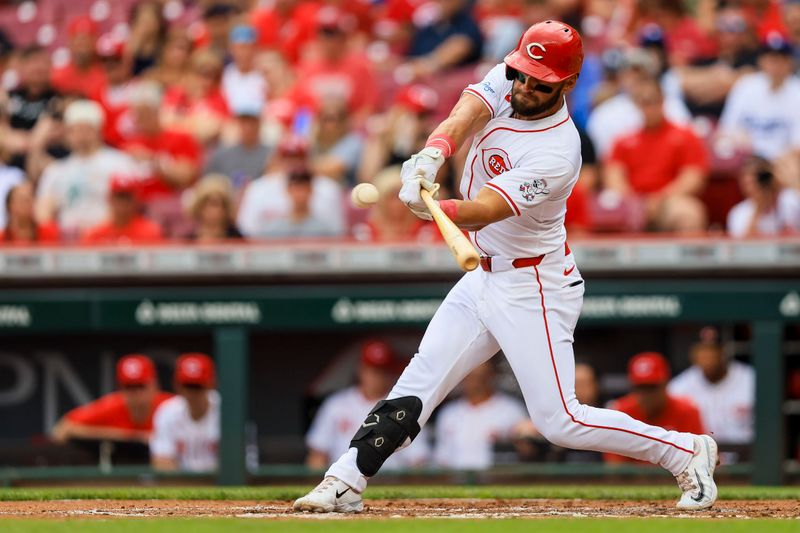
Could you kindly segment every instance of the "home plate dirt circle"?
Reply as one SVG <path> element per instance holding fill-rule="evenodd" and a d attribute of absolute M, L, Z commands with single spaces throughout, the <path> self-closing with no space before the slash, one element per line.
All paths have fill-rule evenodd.
<path fill-rule="evenodd" d="M 458 518 L 462 519 L 507 518 L 586 517 L 687 517 L 712 519 L 719 518 L 775 518 L 798 519 L 800 515 L 797 502 L 789 500 L 732 500 L 718 501 L 714 508 L 708 511 L 689 513 L 674 508 L 674 501 L 664 501 L 509 499 L 402 499 L 398 500 L 365 500 L 366 511 L 358 515 L 293 513 L 290 501 L 154 500 L 71 500 L 0 502 L 0 518 L 36 518 L 40 519 L 89 518 L 103 518 L 216 517 L 232 517 L 258 519 L 331 519 L 336 520 L 382 518 L 400 519 L 415 518 Z"/>

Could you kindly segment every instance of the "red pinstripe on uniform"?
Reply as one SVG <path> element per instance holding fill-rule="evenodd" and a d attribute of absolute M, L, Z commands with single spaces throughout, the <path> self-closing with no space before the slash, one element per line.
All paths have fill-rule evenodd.
<path fill-rule="evenodd" d="M 671 446 L 681 451 L 694 455 L 694 451 L 686 449 L 670 442 L 622 428 L 594 425 L 577 420 L 569 410 L 566 403 L 561 386 L 553 351 L 546 313 L 546 310 L 542 284 L 537 266 L 534 266 L 541 299 L 542 311 L 549 351 L 554 373 L 559 391 L 559 394 L 565 411 L 572 421 L 577 424 L 587 427 L 599 429 L 604 429 L 623 432 L 641 437 Z"/>
<path fill-rule="evenodd" d="M 516 216 L 521 216 L 521 211 L 516 205 L 514 201 L 508 193 L 498 186 L 488 181 L 484 186 L 489 187 L 501 193 L 505 198 L 516 214 Z"/>

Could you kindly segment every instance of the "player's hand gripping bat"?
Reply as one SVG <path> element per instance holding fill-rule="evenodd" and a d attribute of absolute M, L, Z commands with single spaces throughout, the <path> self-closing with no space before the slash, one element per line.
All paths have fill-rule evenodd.
<path fill-rule="evenodd" d="M 479 254 L 462 232 L 447 216 L 432 197 L 429 191 L 422 189 L 420 193 L 422 199 L 425 203 L 439 229 L 439 230 L 461 269 L 465 271 L 471 271 L 478 267 L 479 261 Z"/>

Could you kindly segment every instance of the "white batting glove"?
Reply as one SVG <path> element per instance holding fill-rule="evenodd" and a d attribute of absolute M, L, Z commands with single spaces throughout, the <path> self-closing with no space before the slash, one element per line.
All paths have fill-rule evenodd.
<path fill-rule="evenodd" d="M 420 190 L 423 188 L 429 191 L 434 199 L 438 196 L 439 185 L 434 182 L 439 169 L 443 165 L 445 160 L 439 148 L 426 147 L 418 153 L 411 156 L 402 166 L 401 171 L 402 187 L 399 194 L 400 200 L 418 217 L 425 220 L 433 220 L 420 194 Z"/>

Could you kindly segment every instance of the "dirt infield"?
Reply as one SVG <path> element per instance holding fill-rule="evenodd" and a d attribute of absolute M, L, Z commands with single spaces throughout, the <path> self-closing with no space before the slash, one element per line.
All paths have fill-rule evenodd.
<path fill-rule="evenodd" d="M 426 499 L 406 500 L 366 500 L 366 511 L 354 518 L 533 518 L 560 517 L 681 517 L 726 518 L 777 518 L 800 519 L 800 510 L 796 501 L 786 500 L 759 501 L 751 500 L 735 500 L 719 501 L 713 510 L 696 513 L 688 513 L 675 510 L 673 501 L 576 500 L 548 500 Z M 328 515 L 298 514 L 290 512 L 290 502 L 284 501 L 126 500 L 57 500 L 43 501 L 0 502 L 0 519 L 7 518 L 63 519 L 68 518 L 119 518 L 202 517 L 232 517 L 262 519 L 353 519 L 353 515 Z"/>

